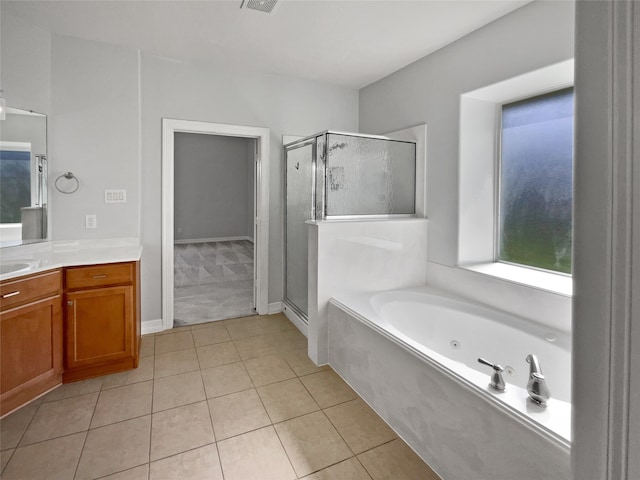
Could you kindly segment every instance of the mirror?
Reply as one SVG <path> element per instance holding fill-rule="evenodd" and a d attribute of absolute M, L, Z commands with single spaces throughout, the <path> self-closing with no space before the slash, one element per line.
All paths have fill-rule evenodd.
<path fill-rule="evenodd" d="M 6 119 L 0 121 L 0 247 L 11 246 L 46 241 L 48 236 L 47 204 L 48 200 L 47 163 L 47 115 L 11 108 L 6 108 Z"/>

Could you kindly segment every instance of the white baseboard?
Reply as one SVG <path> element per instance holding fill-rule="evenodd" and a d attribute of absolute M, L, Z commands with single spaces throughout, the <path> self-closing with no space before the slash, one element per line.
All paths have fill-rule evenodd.
<path fill-rule="evenodd" d="M 268 304 L 268 313 L 269 315 L 279 313 L 283 311 L 283 303 L 281 302 L 274 302 Z"/>
<path fill-rule="evenodd" d="M 224 237 L 206 238 L 190 239 L 186 239 L 174 240 L 174 244 L 179 244 L 200 243 L 219 242 L 228 241 L 247 240 L 253 242 L 253 239 L 248 236 L 234 236 L 232 237 Z"/>
<path fill-rule="evenodd" d="M 302 318 L 297 315 L 293 310 L 294 309 L 288 308 L 283 302 L 282 306 L 282 310 L 284 314 L 300 331 L 302 333 L 308 338 L 308 329 L 307 325 Z"/>
<path fill-rule="evenodd" d="M 141 322 L 141 333 L 142 335 L 160 332 L 164 330 L 163 319 L 157 319 L 155 320 L 149 320 Z"/>

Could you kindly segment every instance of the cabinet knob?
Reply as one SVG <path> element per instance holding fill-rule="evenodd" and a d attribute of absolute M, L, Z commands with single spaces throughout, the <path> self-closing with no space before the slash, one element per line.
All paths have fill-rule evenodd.
<path fill-rule="evenodd" d="M 73 304 L 73 301 L 67 301 L 67 305 L 70 306 L 74 305 Z"/>

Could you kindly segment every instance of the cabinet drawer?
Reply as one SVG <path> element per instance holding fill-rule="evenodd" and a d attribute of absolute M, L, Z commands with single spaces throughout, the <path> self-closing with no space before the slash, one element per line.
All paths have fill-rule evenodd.
<path fill-rule="evenodd" d="M 0 285 L 0 298 L 1 310 L 4 311 L 12 307 L 28 303 L 34 300 L 58 294 L 61 292 L 62 284 L 62 278 L 60 270 L 55 270 L 4 282 Z"/>
<path fill-rule="evenodd" d="M 65 276 L 66 288 L 70 290 L 132 283 L 134 278 L 134 263 L 119 263 L 115 264 L 107 264 L 82 267 L 70 267 L 65 269 Z"/>

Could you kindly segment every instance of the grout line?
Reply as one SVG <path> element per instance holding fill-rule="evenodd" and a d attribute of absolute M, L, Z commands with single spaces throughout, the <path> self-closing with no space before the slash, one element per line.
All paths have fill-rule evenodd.
<path fill-rule="evenodd" d="M 41 444 L 49 441 L 56 440 L 78 434 L 83 433 L 87 433 L 89 430 L 82 430 L 70 433 L 62 435 L 41 440 L 25 445 L 20 446 L 16 446 L 13 450 L 21 449 Z M 8 451 L 12 449 L 7 449 L 2 451 L 4 452 Z"/>
<path fill-rule="evenodd" d="M 279 435 L 278 431 L 275 427 L 275 425 L 271 425 L 272 428 L 275 433 L 282 448 L 287 458 L 290 463 L 291 467 L 294 472 L 296 476 L 296 478 L 301 478 L 300 475 L 295 468 L 288 453 Z"/>
<path fill-rule="evenodd" d="M 107 478 L 112 475 L 116 475 L 122 473 L 130 471 L 145 465 L 149 465 L 147 480 L 150 474 L 150 464 L 148 461 L 147 463 L 143 463 L 135 466 L 126 468 L 126 469 L 113 472 L 107 474 L 100 477 L 96 477 L 95 480 L 101 480 Z"/>
<path fill-rule="evenodd" d="M 4 450 L 4 452 L 6 452 L 10 450 L 12 450 L 8 460 L 5 463 L 4 467 L 0 468 L 0 479 L 1 477 L 3 472 L 11 461 L 12 458 L 16 451 L 17 451 L 18 447 L 14 447 L 16 448 Z M 3 451 L 0 451 L 0 457 L 2 452 Z"/>
<path fill-rule="evenodd" d="M 45 402 L 40 403 L 35 410 L 33 415 L 29 421 L 25 429 L 20 436 L 17 443 L 16 442 L 15 450 L 17 450 L 21 445 L 22 439 L 23 441 L 24 436 L 29 429 L 33 422 L 37 414 L 44 403 Z"/>
<path fill-rule="evenodd" d="M 150 480 L 151 470 L 151 448 L 152 444 L 153 422 L 154 417 L 153 412 L 153 405 L 155 390 L 155 380 L 156 382 L 155 373 L 155 363 L 156 359 L 155 348 L 155 337 L 154 339 L 154 345 L 153 366 L 152 389 L 151 405 L 150 422 L 149 436 L 148 459 L 148 463 L 149 467 L 148 469 L 147 480 Z"/>

